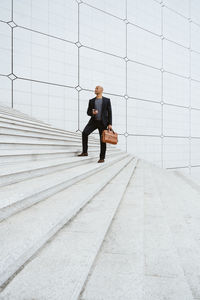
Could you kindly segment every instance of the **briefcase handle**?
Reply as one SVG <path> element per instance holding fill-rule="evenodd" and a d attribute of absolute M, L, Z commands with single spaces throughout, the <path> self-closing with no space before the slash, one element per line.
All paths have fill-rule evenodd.
<path fill-rule="evenodd" d="M 113 129 L 108 129 L 110 128 L 106 129 L 109 131 L 109 130 L 113 132 L 115 135 L 115 133 Z"/>

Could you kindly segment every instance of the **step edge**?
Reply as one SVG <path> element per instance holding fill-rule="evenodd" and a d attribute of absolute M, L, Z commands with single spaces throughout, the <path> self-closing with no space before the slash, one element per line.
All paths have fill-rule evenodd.
<path fill-rule="evenodd" d="M 40 176 L 38 175 L 40 174 L 36 175 L 33 174 L 41 171 L 41 172 L 46 170 L 47 171 L 41 175 L 49 174 L 63 169 L 59 167 L 61 166 L 65 166 L 66 169 L 69 169 L 78 165 L 79 164 L 80 165 L 95 161 L 97 158 L 98 160 L 98 154 L 97 156 L 89 157 L 83 160 L 80 159 L 76 161 L 70 162 L 62 162 L 47 166 L 39 167 L 32 168 L 28 170 L 19 170 L 12 173 L 3 174 L 2 176 L 0 173 L 0 188 L 14 183 L 21 182 L 26 178 L 17 179 L 20 175 L 24 175 L 25 176 L 32 173 L 32 176 L 28 177 L 27 178 L 28 179 L 34 178 L 36 176 Z M 1 179 L 4 180 L 8 177 L 15 177 L 10 182 L 6 183 L 1 182 Z M 107 154 L 108 157 L 112 155 L 113 156 L 115 156 L 119 154 L 120 153 L 111 153 Z M 56 169 L 57 170 L 52 170 L 52 169 Z"/>
<path fill-rule="evenodd" d="M 112 216 L 111 216 L 109 224 L 106 231 L 105 232 L 104 236 L 101 241 L 98 248 L 93 260 L 90 265 L 87 276 L 85 276 L 85 280 L 82 286 L 82 287 L 78 293 L 71 295 L 77 299 L 81 299 L 81 295 L 82 295 L 84 291 L 93 268 L 96 260 L 97 260 L 98 256 L 100 253 L 104 240 L 108 233 L 112 225 L 114 217 L 115 217 L 119 207 L 121 203 L 122 202 L 129 184 L 131 181 L 136 168 L 137 168 L 138 160 L 137 158 L 131 160 L 132 163 L 134 161 L 130 174 L 129 179 L 126 183 L 122 193 L 122 195 L 114 211 Z"/>
<path fill-rule="evenodd" d="M 52 132 L 48 132 L 49 130 L 48 131 L 44 129 L 35 128 L 35 130 L 31 129 L 30 131 L 29 128 L 24 126 L 24 128 L 18 128 L 6 126 L 2 126 L 1 124 L 0 128 L 7 130 L 15 130 L 29 132 L 41 134 L 45 134 L 55 136 L 62 137 L 79 138 L 81 137 L 81 134 L 77 134 L 72 132 L 71 134 L 69 133 L 61 133 L 53 131 Z M 95 141 L 98 141 L 98 139 L 90 136 L 89 138 Z M 23 127 L 22 125 L 12 125 L 15 126 Z"/>
<path fill-rule="evenodd" d="M 68 212 L 68 216 L 70 213 L 70 215 L 66 221 L 66 216 L 65 219 L 64 217 L 62 223 L 61 221 L 49 231 L 48 230 L 48 235 L 42 238 L 40 238 L 40 241 L 37 241 L 37 245 L 28 249 L 28 251 L 26 251 L 26 254 L 24 253 L 19 257 L 17 266 L 15 266 L 14 263 L 8 267 L 11 269 L 9 271 L 7 270 L 0 274 L 0 285 L 1 289 L 5 288 L 11 279 L 15 278 L 13 276 L 17 275 L 19 269 L 19 273 L 22 267 L 23 269 L 24 264 L 30 262 L 27 260 L 29 260 L 44 246 L 47 241 L 51 238 L 64 226 L 73 218 L 77 215 L 80 210 L 107 185 L 108 181 L 107 181 L 101 185 L 97 190 L 93 191 L 92 195 L 91 195 L 83 201 L 82 200 L 82 204 L 72 210 L 74 212 Z M 127 166 L 130 162 L 134 160 L 134 158 L 132 155 L 128 155 L 124 157 L 124 161 L 126 158 L 128 161 L 125 165 L 124 164 L 120 170 L 120 171 Z M 119 172 L 117 171 L 112 177 L 111 181 Z M 31 251 L 33 253 L 28 253 Z M 20 259 L 24 261 L 19 261 Z"/>
<path fill-rule="evenodd" d="M 57 128 L 53 126 L 44 124 L 29 122 L 25 122 L 19 118 L 12 117 L 10 118 L 6 116 L 2 116 L 0 111 L 0 122 L 9 123 L 14 124 L 11 122 L 20 122 L 25 124 L 27 125 L 18 124 L 18 125 L 27 127 L 31 127 L 35 128 L 40 127 L 41 129 L 50 131 L 57 132 L 65 134 L 69 134 L 80 135 L 81 137 L 81 132 L 79 133 L 68 130 L 66 130 L 61 128 Z M 2 119 L 11 120 L 9 121 L 3 121 Z M 92 136 L 91 138 L 95 138 L 94 139 L 96 138 Z"/>
<path fill-rule="evenodd" d="M 63 181 L 55 185 L 51 186 L 42 190 L 36 194 L 32 194 L 22 199 L 19 199 L 15 202 L 9 205 L 3 206 L 5 207 L 0 208 L 0 223 L 4 221 L 6 219 L 22 210 L 23 210 L 39 202 L 44 200 L 46 198 L 59 192 L 75 183 L 76 183 L 89 176 L 103 169 L 105 169 L 112 165 L 117 159 L 117 158 L 112 161 L 104 166 L 98 166 L 94 168 L 91 170 L 85 172 L 80 175 L 77 175 L 73 177 L 68 180 Z M 128 154 L 119 155 L 119 160 L 121 160 L 126 157 L 130 155 Z"/>

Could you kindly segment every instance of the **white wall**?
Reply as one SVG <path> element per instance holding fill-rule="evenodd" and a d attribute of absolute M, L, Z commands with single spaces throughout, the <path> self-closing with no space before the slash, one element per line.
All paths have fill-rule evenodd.
<path fill-rule="evenodd" d="M 200 178 L 200 0 L 79 0 L 0 0 L 0 103 L 13 107 L 52 124 L 73 131 L 82 130 L 89 118 L 86 113 L 89 98 L 94 96 L 93 90 L 97 84 L 103 85 L 106 96 L 110 97 L 113 109 L 113 127 L 120 135 L 119 147 L 166 168 L 179 168 L 185 173 L 191 173 Z"/>

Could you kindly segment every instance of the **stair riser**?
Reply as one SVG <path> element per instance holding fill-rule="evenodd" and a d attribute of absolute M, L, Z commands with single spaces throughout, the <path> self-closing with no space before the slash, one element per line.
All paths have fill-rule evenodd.
<path fill-rule="evenodd" d="M 14 111 L 13 113 L 8 110 L 4 109 L 6 110 L 4 110 L 0 108 L 0 113 L 4 115 L 13 117 L 22 119 L 26 121 L 29 121 L 41 123 L 45 124 L 44 122 L 33 117 L 29 117 L 29 116 L 20 112 L 15 113 Z"/>
<path fill-rule="evenodd" d="M 30 248 L 29 248 L 27 252 L 20 256 L 18 260 L 17 260 L 11 265 L 6 269 L 6 271 L 1 274 L 0 275 L 0 286 L 1 286 L 12 277 L 14 273 L 18 271 L 38 250 L 42 247 L 64 226 L 75 216 L 76 216 L 79 211 L 99 192 L 100 192 L 113 177 L 116 176 L 116 173 L 112 174 L 111 172 L 109 179 L 103 181 L 101 185 L 91 192 L 88 196 L 84 195 L 83 198 L 82 203 L 80 203 L 75 207 L 68 212 L 64 218 L 63 218 L 56 224 L 39 240 Z M 129 164 L 132 159 L 133 158 L 128 158 L 130 159 L 127 159 L 123 166 L 120 167 L 117 174 L 125 167 Z M 37 202 L 40 201 L 39 199 Z"/>
<path fill-rule="evenodd" d="M 89 275 L 92 270 L 92 268 L 95 263 L 95 261 L 100 253 L 100 250 L 106 237 L 109 230 L 110 226 L 112 226 L 113 220 L 115 218 L 117 210 L 119 206 L 121 201 L 123 201 L 123 197 L 125 193 L 127 187 L 130 181 L 132 175 L 135 169 L 136 164 L 135 166 L 134 164 L 131 169 L 132 170 L 127 170 L 125 171 L 129 174 L 128 175 L 127 181 L 125 186 L 121 185 L 124 187 L 118 192 L 118 196 L 115 199 L 115 204 L 113 207 L 112 213 L 109 213 L 109 218 L 104 217 L 106 218 L 103 220 L 107 220 L 102 224 L 101 222 L 101 228 L 99 228 L 98 233 L 99 236 L 97 245 L 96 246 L 96 250 L 95 252 L 91 251 L 90 257 L 91 259 L 87 261 L 88 265 L 87 270 L 87 272 L 84 272 L 84 276 L 83 278 L 79 278 L 79 283 L 75 289 L 74 287 L 72 294 L 68 296 L 71 298 L 70 296 L 73 295 L 72 298 L 75 299 L 82 299 L 82 297 L 80 296 L 84 289 L 84 286 Z M 110 298 L 98 298 L 105 300 Z M 124 299 L 120 297 L 118 297 L 120 298 L 116 297 L 116 299 Z M 113 297 L 109 299 L 114 299 L 114 297 Z M 123 298 L 126 299 L 128 298 Z"/>
<path fill-rule="evenodd" d="M 57 134 L 73 136 L 77 137 L 78 133 L 81 137 L 81 133 L 73 132 L 62 129 L 60 129 L 43 125 L 44 124 L 30 124 L 22 122 L 20 120 L 15 120 L 2 117 L 0 117 L 0 125 L 4 126 L 5 127 L 16 126 L 20 128 L 24 128 L 32 130 L 39 130 L 44 131 L 48 133 L 52 133 Z"/>
<path fill-rule="evenodd" d="M 12 215 L 22 210 L 31 206 L 36 203 L 43 200 L 48 197 L 53 195 L 72 185 L 89 176 L 94 174 L 99 171 L 108 167 L 114 163 L 114 161 L 110 162 L 112 163 L 107 163 L 106 165 L 101 167 L 95 168 L 83 174 L 79 175 L 78 175 L 72 179 L 68 180 L 67 180 L 55 186 L 49 188 L 29 197 L 15 203 L 10 206 L 4 207 L 4 208 L 0 210 L 0 222 Z M 126 154 L 122 155 L 116 156 L 116 162 L 121 160 L 128 156 L 129 155 Z"/>
<path fill-rule="evenodd" d="M 12 149 L 19 150 L 42 150 L 46 149 L 53 150 L 57 149 L 61 150 L 72 149 L 72 150 L 76 149 L 80 149 L 80 152 L 82 149 L 82 145 L 81 143 L 77 144 L 65 144 L 67 145 L 60 144 L 62 145 L 50 143 L 48 144 L 36 143 L 30 144 L 32 143 L 18 143 L 14 142 L 12 143 L 0 143 L 0 150 L 8 150 Z M 88 145 L 88 153 L 90 149 L 94 149 L 99 150 L 100 145 L 94 146 L 96 145 Z"/>
<path fill-rule="evenodd" d="M 48 134 L 48 132 L 32 131 L 20 129 L 10 128 L 0 128 L 0 134 L 18 137 L 19 138 L 20 136 L 24 136 L 32 138 L 36 138 L 49 139 L 57 141 L 71 141 L 78 142 L 83 138 L 80 136 L 61 135 L 53 134 Z M 96 140 L 92 139 L 89 137 L 90 144 L 91 143 L 97 144 L 99 141 L 97 138 Z"/>
<path fill-rule="evenodd" d="M 46 128 L 39 126 L 20 123 L 20 121 L 9 120 L 5 120 L 1 118 L 0 119 L 0 128 L 11 129 L 17 129 L 26 131 L 30 132 L 42 133 L 58 136 L 65 137 L 69 137 L 80 138 L 82 134 L 80 133 L 82 132 L 75 132 L 65 131 L 61 129 L 47 128 Z M 93 134 L 88 137 L 94 140 L 95 140 Z"/>
<path fill-rule="evenodd" d="M 79 149 L 75 150 L 74 148 L 71 152 L 55 153 L 50 153 L 44 154 L 46 153 L 40 154 L 34 154 L 18 155 L 0 156 L 0 165 L 3 165 L 11 163 L 23 162 L 28 161 L 26 162 L 34 161 L 38 161 L 42 160 L 51 159 L 64 158 L 77 156 L 80 152 L 80 146 Z M 118 149 L 108 149 L 107 148 L 106 153 L 113 152 L 113 153 L 121 151 Z M 90 154 L 99 153 L 99 150 L 92 150 L 92 149 L 88 151 L 90 156 Z"/>
<path fill-rule="evenodd" d="M 34 123 L 29 123 L 22 121 L 24 120 L 13 118 L 5 117 L 5 116 L 0 114 L 0 124 L 2 124 L 2 126 L 5 126 L 5 124 L 9 126 L 10 125 L 19 125 L 26 128 L 32 130 L 30 129 L 42 130 L 46 132 L 57 134 L 61 134 L 68 135 L 71 137 L 77 137 L 78 134 L 81 138 L 81 134 L 80 132 L 78 133 L 69 131 L 62 129 L 55 128 L 50 126 L 46 124 Z M 95 139 L 91 134 L 90 138 L 95 140 Z"/>
<path fill-rule="evenodd" d="M 28 161 L 26 162 L 35 161 L 48 159 L 61 158 L 72 157 L 76 156 L 79 152 L 77 149 L 77 152 L 72 151 L 72 152 L 61 153 L 43 154 L 37 154 L 23 155 L 3 156 L 1 157 L 0 155 L 0 165 L 10 163 L 19 162 L 23 162 Z"/>
<path fill-rule="evenodd" d="M 22 143 L 25 142 L 25 143 L 38 142 L 46 144 L 47 143 L 52 143 L 58 145 L 64 145 L 78 144 L 82 143 L 82 139 L 81 138 L 79 139 L 68 138 L 64 139 L 58 139 L 46 137 L 39 137 L 30 135 L 30 136 L 15 135 L 13 134 L 9 135 L 5 134 L 0 134 L 0 139 L 1 143 L 9 143 L 9 142 L 13 143 L 18 142 Z M 89 143 L 95 145 L 99 145 L 99 141 L 97 140 L 96 142 L 90 141 L 88 140 Z"/>
<path fill-rule="evenodd" d="M 18 115 L 11 114 L 6 112 L 4 112 L 0 110 L 0 117 L 9 119 L 13 119 L 20 120 L 20 121 L 25 123 L 36 124 L 36 125 L 38 124 L 42 126 L 43 125 L 47 127 L 50 126 L 50 125 L 43 122 L 39 120 L 37 120 L 33 118 L 28 118 Z"/>
<path fill-rule="evenodd" d="M 13 108 L 3 105 L 0 104 L 0 112 L 4 112 L 12 115 L 18 115 L 16 116 L 21 115 L 25 117 L 26 118 L 30 118 L 38 121 L 40 120 L 36 119 L 38 118 L 32 117 L 21 111 L 17 109 Z M 40 121 L 40 122 L 44 122 L 42 121 Z"/>
<path fill-rule="evenodd" d="M 10 125 L 13 126 L 20 126 L 20 127 L 32 130 L 40 130 L 51 133 L 58 134 L 68 135 L 73 137 L 74 136 L 80 135 L 81 137 L 81 133 L 79 131 L 78 133 L 69 131 L 63 129 L 59 129 L 38 123 L 36 124 L 27 123 L 23 121 L 20 119 L 10 119 L 6 117 L 2 116 L 0 116 L 0 123 L 2 126 L 9 127 Z"/>
<path fill-rule="evenodd" d="M 0 187 L 15 183 L 28 179 L 44 175 L 61 170 L 62 170 L 80 165 L 87 164 L 87 163 L 96 161 L 99 159 L 96 157 L 91 157 L 91 158 L 80 160 L 76 162 L 67 163 L 63 163 L 59 165 L 55 166 L 51 166 L 40 169 L 27 171 L 13 174 L 6 175 L 4 176 L 0 176 Z M 111 153 L 106 156 L 108 157 L 118 155 L 118 153 Z"/>

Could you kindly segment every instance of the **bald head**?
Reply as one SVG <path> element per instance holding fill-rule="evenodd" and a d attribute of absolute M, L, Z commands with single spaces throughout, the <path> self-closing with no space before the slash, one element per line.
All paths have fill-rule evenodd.
<path fill-rule="evenodd" d="M 103 87 L 98 85 L 97 87 L 96 85 L 95 92 L 96 96 L 98 97 L 102 97 L 103 89 Z"/>

